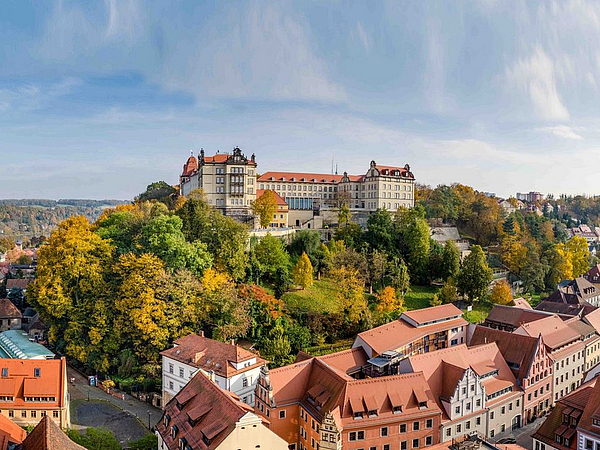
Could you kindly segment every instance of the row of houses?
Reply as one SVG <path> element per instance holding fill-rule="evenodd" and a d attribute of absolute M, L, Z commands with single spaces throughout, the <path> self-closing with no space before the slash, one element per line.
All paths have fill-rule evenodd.
<path fill-rule="evenodd" d="M 595 309 L 584 316 L 533 310 L 529 307 L 495 307 L 485 324 L 474 326 L 463 319 L 461 310 L 451 304 L 403 313 L 398 320 L 359 334 L 351 349 L 319 357 L 299 354 L 294 364 L 269 370 L 264 360 L 232 343 L 223 345 L 197 334 L 179 340 L 173 348 L 163 352 L 163 378 L 165 406 L 172 421 L 183 393 L 191 389 L 190 379 L 210 383 L 248 407 L 267 429 L 285 442 L 285 447 L 293 450 L 316 449 L 364 449 L 404 450 L 435 446 L 473 435 L 494 439 L 546 413 L 555 403 L 580 387 L 585 377 L 600 362 L 600 313 Z M 169 431 L 166 427 L 159 429 L 164 449 L 178 448 L 163 434 Z M 200 395 L 197 408 L 204 403 Z"/>

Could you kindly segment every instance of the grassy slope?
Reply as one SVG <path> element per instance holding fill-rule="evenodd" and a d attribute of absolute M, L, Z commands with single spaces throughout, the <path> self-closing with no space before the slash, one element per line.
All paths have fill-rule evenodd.
<path fill-rule="evenodd" d="M 336 312 L 340 309 L 336 293 L 335 284 L 328 280 L 323 279 L 315 282 L 312 286 L 303 290 L 289 291 L 281 298 L 289 308 L 303 311 L 326 312 Z"/>
<path fill-rule="evenodd" d="M 405 295 L 405 306 L 407 310 L 412 310 L 424 308 L 431 306 L 430 303 L 434 295 L 438 290 L 438 288 L 433 286 L 421 286 L 411 285 L 410 292 Z"/>

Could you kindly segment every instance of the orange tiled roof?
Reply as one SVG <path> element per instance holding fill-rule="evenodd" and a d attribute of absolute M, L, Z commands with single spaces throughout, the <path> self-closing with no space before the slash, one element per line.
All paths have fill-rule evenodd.
<path fill-rule="evenodd" d="M 27 278 L 19 278 L 15 279 L 7 279 L 6 282 L 6 289 L 9 290 L 14 288 L 17 289 L 26 289 L 32 280 Z"/>
<path fill-rule="evenodd" d="M 452 303 L 431 307 L 409 311 L 404 312 L 403 315 L 411 319 L 420 325 L 428 322 L 454 318 L 462 315 L 462 311 L 453 304 Z"/>
<path fill-rule="evenodd" d="M 343 177 L 342 175 L 295 172 L 277 172 L 269 171 L 271 172 L 266 172 L 259 177 L 258 181 L 261 182 L 277 181 L 296 182 L 325 183 L 339 183 Z"/>
<path fill-rule="evenodd" d="M 271 190 L 268 191 L 272 191 L 275 196 L 275 200 L 277 205 L 282 206 L 287 206 L 287 204 L 283 198 L 275 191 Z M 256 199 L 260 198 L 267 190 L 258 189 L 256 192 Z"/>
<path fill-rule="evenodd" d="M 174 342 L 175 346 L 162 352 L 161 355 L 207 371 L 213 371 L 217 374 L 228 378 L 238 373 L 244 372 L 252 368 L 259 367 L 267 362 L 255 354 L 235 344 L 226 343 L 207 338 L 197 334 L 190 334 L 179 339 Z M 239 369 L 235 368 L 231 363 L 240 363 L 249 360 L 253 358 L 257 361 L 250 366 Z"/>
<path fill-rule="evenodd" d="M 541 335 L 543 336 L 545 344 L 551 348 L 554 349 L 580 338 L 580 334 L 564 323 L 562 319 L 556 315 L 552 315 L 539 320 L 523 324 L 519 329 L 524 331 L 528 335 L 534 337 Z"/>
<path fill-rule="evenodd" d="M 4 409 L 16 408 L 31 408 L 31 403 L 25 401 L 25 397 L 32 396 L 54 397 L 55 401 L 36 403 L 36 408 L 45 409 L 65 406 L 66 380 L 66 363 L 64 358 L 48 360 L 4 359 L 0 360 L 0 370 L 7 368 L 8 376 L 0 378 L 0 395 L 13 396 L 15 401 L 5 403 Z M 35 369 L 39 369 L 39 376 L 35 377 Z"/>
<path fill-rule="evenodd" d="M 6 450 L 9 443 L 18 444 L 22 443 L 25 438 L 26 438 L 27 434 L 25 430 L 13 422 L 8 418 L 0 414 L 0 450 Z"/>
<path fill-rule="evenodd" d="M 358 336 L 370 347 L 378 354 L 388 350 L 396 350 L 429 334 L 455 327 L 465 326 L 469 323 L 462 317 L 456 319 L 419 327 L 415 327 L 405 321 L 400 319 L 360 333 Z"/>

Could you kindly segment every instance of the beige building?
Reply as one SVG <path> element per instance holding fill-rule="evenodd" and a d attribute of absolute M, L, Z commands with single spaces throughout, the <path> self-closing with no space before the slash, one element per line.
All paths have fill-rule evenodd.
<path fill-rule="evenodd" d="M 414 205 L 414 187 L 415 181 L 414 176 L 410 171 L 410 166 L 398 167 L 378 165 L 375 161 L 371 161 L 368 171 L 362 176 L 350 176 L 345 172 L 339 184 L 339 195 L 340 201 L 344 201 L 353 209 L 372 212 L 378 209 L 386 209 L 390 211 L 395 211 L 402 207 L 411 209 Z"/>
<path fill-rule="evenodd" d="M 251 214 L 250 208 L 252 203 L 256 198 L 256 163 L 254 154 L 248 159 L 237 146 L 232 153 L 218 153 L 212 156 L 206 156 L 202 148 L 198 159 L 192 154 L 184 165 L 182 174 L 180 178 L 180 191 L 183 196 L 187 196 L 196 189 L 202 189 L 205 194 L 210 205 L 214 206 L 228 216 L 246 217 Z"/>

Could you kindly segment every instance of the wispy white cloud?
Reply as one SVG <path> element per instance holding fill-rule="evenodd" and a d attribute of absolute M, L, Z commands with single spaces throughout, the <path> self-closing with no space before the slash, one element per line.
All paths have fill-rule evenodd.
<path fill-rule="evenodd" d="M 565 125 L 557 125 L 555 126 L 551 126 L 538 128 L 538 132 L 539 131 L 545 132 L 564 139 L 579 140 L 583 140 L 583 137 L 575 131 L 573 127 Z"/>
<path fill-rule="evenodd" d="M 550 120 L 568 120 L 570 116 L 568 110 L 564 105 L 561 97 L 558 91 L 554 63 L 542 48 L 538 47 L 534 52 L 527 57 L 518 60 L 506 69 L 506 76 L 510 86 L 519 90 L 521 94 L 527 95 L 535 112 L 540 118 Z"/>
<path fill-rule="evenodd" d="M 45 83 L 26 83 L 13 87 L 0 89 L 0 111 L 18 110 L 31 111 L 37 110 L 46 106 L 54 100 L 70 93 L 83 83 L 80 79 L 72 77 L 68 77 L 58 82 L 49 84 Z"/>
<path fill-rule="evenodd" d="M 360 42 L 364 48 L 365 52 L 369 53 L 371 50 L 371 39 L 369 35 L 364 28 L 362 23 L 358 20 L 356 28 L 356 33 L 358 37 Z"/>

